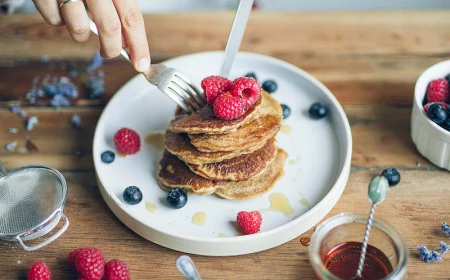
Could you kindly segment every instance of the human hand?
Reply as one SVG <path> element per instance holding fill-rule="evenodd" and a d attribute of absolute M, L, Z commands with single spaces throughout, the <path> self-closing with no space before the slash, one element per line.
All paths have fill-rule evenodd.
<path fill-rule="evenodd" d="M 147 69 L 150 65 L 150 54 L 142 15 L 136 0 L 34 0 L 33 1 L 36 7 L 48 24 L 55 26 L 65 25 L 73 39 L 78 42 L 82 42 L 87 41 L 90 35 L 89 20 L 84 4 L 85 1 L 98 28 L 100 45 L 100 54 L 105 58 L 112 58 L 120 55 L 121 48 L 128 48 L 131 60 L 136 70 L 141 72 Z"/>

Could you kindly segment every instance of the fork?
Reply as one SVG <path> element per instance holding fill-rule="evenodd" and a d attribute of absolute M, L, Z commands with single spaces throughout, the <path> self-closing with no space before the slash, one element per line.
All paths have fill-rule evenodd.
<path fill-rule="evenodd" d="M 148 69 L 143 72 L 141 72 L 150 83 L 154 85 L 180 106 L 185 112 L 190 113 L 194 112 L 206 104 L 206 101 L 203 94 L 192 82 L 192 81 L 183 74 L 173 68 L 168 67 L 163 64 L 152 64 Z M 90 31 L 98 36 L 98 30 L 94 22 L 90 18 Z M 125 49 L 121 49 L 120 54 L 127 60 L 131 62 L 128 54 Z"/>

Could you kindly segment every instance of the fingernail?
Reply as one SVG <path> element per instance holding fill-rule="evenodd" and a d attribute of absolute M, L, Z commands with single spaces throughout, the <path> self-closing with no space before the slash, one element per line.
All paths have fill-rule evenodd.
<path fill-rule="evenodd" d="M 149 60 L 148 58 L 141 58 L 143 59 L 139 60 L 138 65 L 137 64 L 138 71 L 144 71 L 148 69 L 150 65 Z"/>

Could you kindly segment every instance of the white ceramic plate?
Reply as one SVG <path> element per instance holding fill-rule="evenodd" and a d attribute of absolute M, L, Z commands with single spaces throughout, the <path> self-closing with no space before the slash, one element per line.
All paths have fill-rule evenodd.
<path fill-rule="evenodd" d="M 109 207 L 124 224 L 143 237 L 160 245 L 187 253 L 216 256 L 237 255 L 257 252 L 277 246 L 295 238 L 315 225 L 331 210 L 343 192 L 349 175 L 352 145 L 350 128 L 344 111 L 330 91 L 313 77 L 294 66 L 276 59 L 251 53 L 239 53 L 233 67 L 232 78 L 244 75 L 248 72 L 255 72 L 260 82 L 271 79 L 277 82 L 279 89 L 272 95 L 281 103 L 287 104 L 291 109 L 291 116 L 283 121 L 285 131 L 290 129 L 290 133 L 280 132 L 277 137 L 278 145 L 289 153 L 285 166 L 285 174 L 269 193 L 251 200 L 241 201 L 224 200 L 214 196 L 203 196 L 189 195 L 187 206 L 178 210 L 169 208 L 165 203 L 166 193 L 157 185 L 156 176 L 162 151 L 153 145 L 143 142 L 147 134 L 165 131 L 174 114 L 175 103 L 148 83 L 142 75 L 138 75 L 120 89 L 105 108 L 96 128 L 93 149 L 94 161 L 101 193 Z M 178 57 L 164 63 L 189 76 L 198 86 L 202 78 L 218 73 L 223 52 L 207 52 Z M 132 156 L 118 157 L 110 164 L 103 163 L 99 155 L 106 150 L 114 151 L 113 134 L 122 127 L 128 127 L 137 131 L 143 140 L 140 152 Z M 261 232 L 252 235 L 239 236 L 235 224 L 236 214 L 242 210 L 260 210 L 263 217 Z M 125 203 L 122 196 L 124 189 L 131 185 L 139 186 L 144 198 L 140 204 L 132 206 Z M 310 119 L 307 112 L 311 104 L 317 101 L 325 102 L 330 108 L 329 117 L 319 120 Z M 147 210 L 146 205 L 153 206 L 153 212 Z"/>

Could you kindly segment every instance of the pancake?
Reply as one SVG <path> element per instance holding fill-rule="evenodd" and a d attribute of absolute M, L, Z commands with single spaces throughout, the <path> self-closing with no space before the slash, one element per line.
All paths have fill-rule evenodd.
<path fill-rule="evenodd" d="M 252 120 L 234 131 L 224 134 L 188 134 L 192 145 L 196 147 L 199 151 L 205 152 L 230 151 L 243 150 L 250 149 L 255 146 L 259 148 L 269 139 L 275 136 L 279 131 L 281 127 L 281 123 L 283 118 L 281 106 L 274 98 L 267 93 L 263 92 L 262 105 L 258 110 L 259 117 Z"/>
<path fill-rule="evenodd" d="M 243 116 L 237 119 L 231 120 L 224 120 L 220 119 L 215 116 L 211 105 L 207 105 L 203 107 L 196 112 L 188 115 L 178 115 L 176 119 L 172 120 L 168 127 L 168 130 L 178 133 L 199 134 L 199 133 L 212 134 L 219 134 L 235 130 L 246 122 L 257 117 L 257 111 L 262 103 L 262 97 L 260 97 L 253 106 L 244 112 Z"/>
<path fill-rule="evenodd" d="M 188 193 L 193 193 L 203 195 L 212 194 L 217 188 L 226 186 L 227 182 L 209 180 L 197 175 L 190 170 L 183 161 L 174 155 L 170 154 L 167 150 L 164 153 L 159 165 L 159 171 L 157 175 L 157 179 L 160 187 L 166 190 L 170 190 L 172 188 L 182 188 Z"/>
<path fill-rule="evenodd" d="M 264 142 L 252 145 L 244 150 L 237 150 L 222 152 L 203 152 L 198 150 L 191 144 L 188 136 L 184 133 L 175 133 L 167 130 L 164 136 L 165 138 L 165 147 L 171 154 L 175 155 L 183 161 L 189 163 L 199 165 L 209 163 L 219 162 L 245 154 L 250 153 L 261 148 L 266 143 Z"/>
<path fill-rule="evenodd" d="M 204 178 L 214 180 L 245 181 L 265 171 L 268 165 L 272 162 L 276 155 L 277 151 L 276 142 L 276 138 L 270 138 L 263 147 L 253 152 L 219 162 L 198 165 L 186 163 L 191 171 Z"/>
<path fill-rule="evenodd" d="M 288 155 L 284 150 L 280 149 L 279 148 L 275 158 L 272 162 L 268 167 L 265 172 L 259 175 L 254 177 L 247 181 L 241 182 L 229 182 L 225 188 L 217 188 L 214 194 L 218 196 L 226 199 L 235 200 L 239 200 L 250 199 L 261 195 L 269 191 L 275 184 L 284 174 L 284 163 Z"/>

